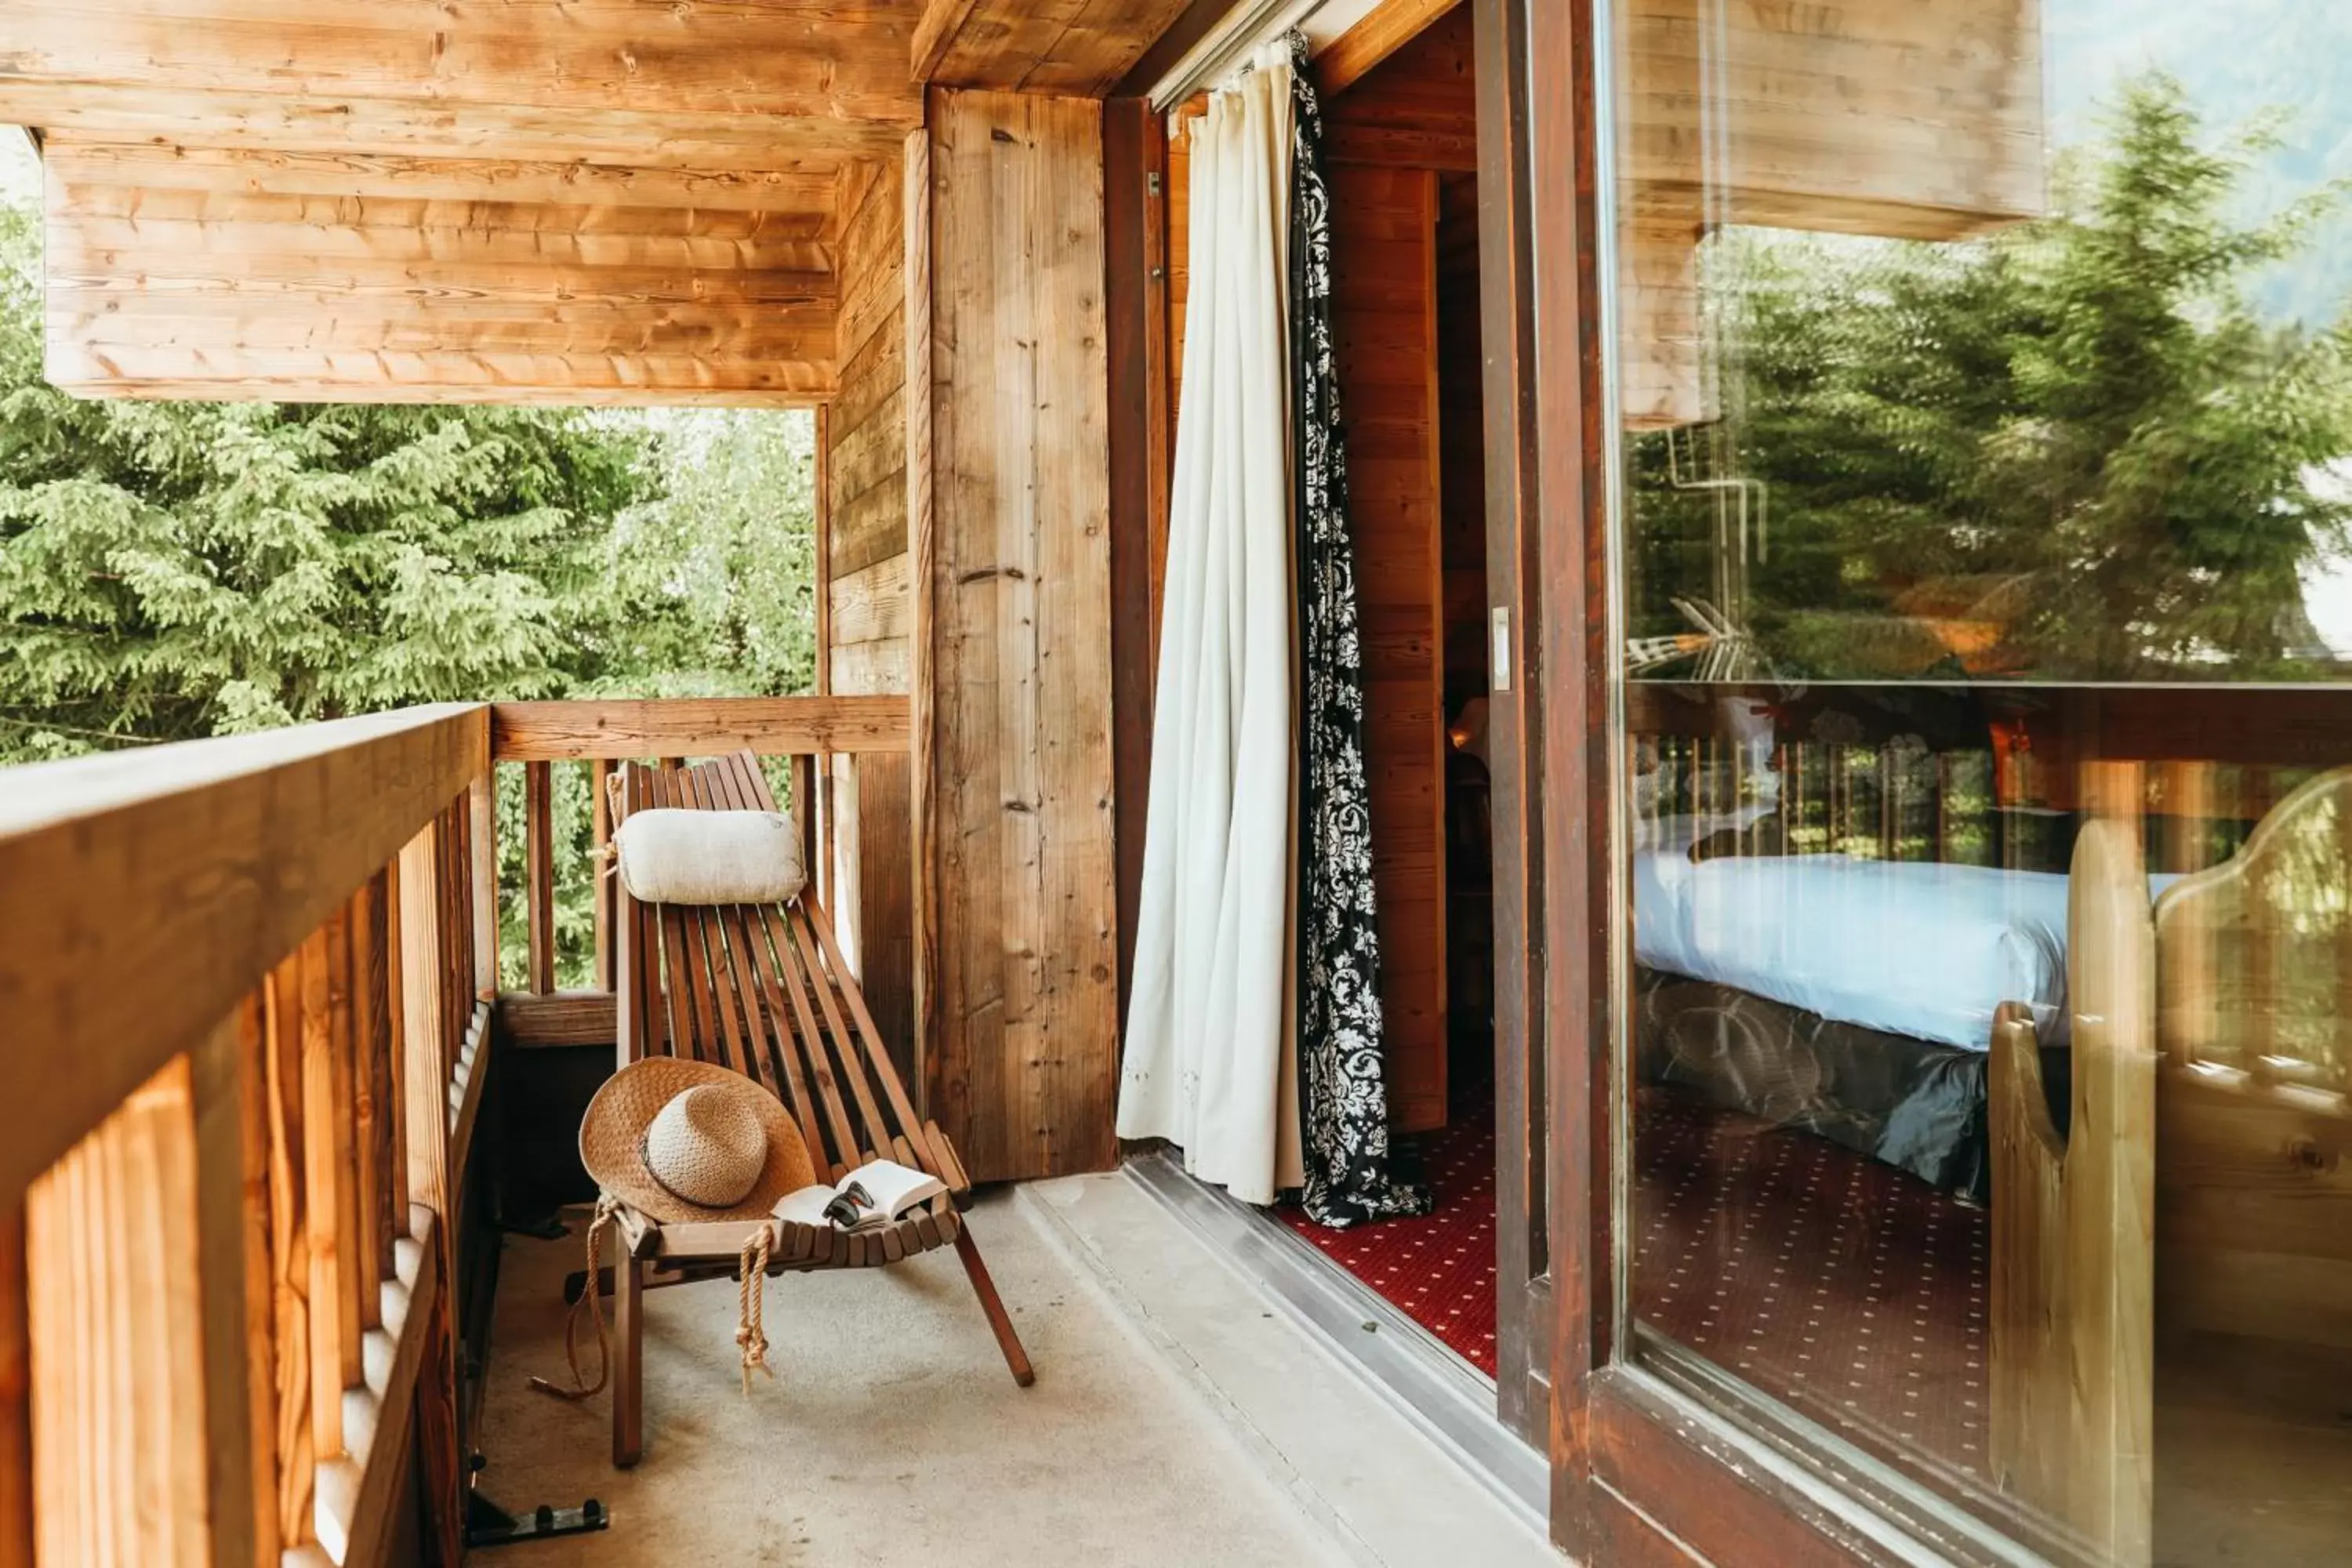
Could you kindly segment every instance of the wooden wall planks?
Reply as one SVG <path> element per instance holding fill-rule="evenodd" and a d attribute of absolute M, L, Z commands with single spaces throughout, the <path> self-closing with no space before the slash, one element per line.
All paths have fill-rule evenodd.
<path fill-rule="evenodd" d="M 110 145 L 59 135 L 46 147 L 47 374 L 69 390 L 115 395 L 204 390 L 216 395 L 449 396 L 515 401 L 806 402 L 832 390 L 835 309 L 834 184 L 788 171 L 751 174 L 509 167 L 384 156 L 352 160 Z"/>
<path fill-rule="evenodd" d="M 836 351 L 841 387 L 829 407 L 825 473 L 829 515 L 826 660 L 830 690 L 842 695 L 904 695 L 909 690 L 904 299 L 906 237 L 903 151 L 889 157 L 849 165 L 841 175 L 841 261 L 845 284 Z M 909 764 L 905 756 L 836 757 L 832 783 L 835 910 L 847 955 L 877 1008 L 877 1024 L 903 1073 L 915 1066 Z"/>
<path fill-rule="evenodd" d="M 1344 90 L 1326 97 L 1328 155 L 1331 162 L 1475 173 L 1477 153 L 1472 14 L 1467 6 L 1456 6 L 1389 55 Z"/>
<path fill-rule="evenodd" d="M 1087 100 L 940 89 L 931 101 L 933 484 L 926 659 L 931 671 L 926 848 L 936 888 L 924 900 L 936 989 L 928 1075 L 930 1106 L 980 1180 L 1029 1177 L 1108 1167 L 1116 1160 L 1116 932 L 1109 674 L 1108 461 L 1100 104 Z"/>
<path fill-rule="evenodd" d="M 1445 1124 L 1447 1046 L 1444 792 L 1444 628 L 1436 258 L 1439 177 L 1433 170 L 1337 163 L 1330 169 L 1335 336 L 1348 445 L 1349 502 L 1365 651 L 1370 798 L 1375 826 L 1374 867 L 1381 949 L 1381 985 L 1391 1110 L 1400 1131 L 1425 1130 Z"/>

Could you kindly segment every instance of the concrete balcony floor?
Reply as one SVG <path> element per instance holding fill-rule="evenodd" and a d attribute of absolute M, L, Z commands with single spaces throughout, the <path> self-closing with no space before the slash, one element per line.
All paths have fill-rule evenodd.
<path fill-rule="evenodd" d="M 1013 1385 L 952 1256 L 933 1254 L 887 1269 L 786 1278 L 768 1283 L 766 1321 L 776 1377 L 742 1395 L 737 1369 L 735 1285 L 719 1280 L 648 1293 L 646 1458 L 632 1472 L 610 1468 L 608 1398 L 572 1405 L 530 1391 L 531 1374 L 563 1377 L 562 1277 L 581 1263 L 580 1243 L 509 1239 L 502 1267 L 485 1418 L 486 1489 L 511 1510 L 601 1498 L 614 1520 L 604 1533 L 501 1549 L 500 1563 L 925 1568 L 1321 1568 L 1325 1565 L 1555 1567 L 1560 1561 L 1528 1521 L 1505 1505 L 1260 1297 L 1126 1175 L 1055 1181 L 988 1194 L 972 1212 L 973 1228 L 1039 1373 L 1031 1390 Z"/>

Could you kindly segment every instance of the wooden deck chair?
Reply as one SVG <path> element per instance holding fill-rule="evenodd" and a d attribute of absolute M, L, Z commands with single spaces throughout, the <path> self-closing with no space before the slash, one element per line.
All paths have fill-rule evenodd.
<path fill-rule="evenodd" d="M 950 1142 L 935 1122 L 919 1120 L 856 981 L 848 971 L 812 884 L 786 906 L 642 906 L 615 888 L 620 1060 L 665 1053 L 717 1063 L 751 1077 L 779 1097 L 796 1121 L 821 1176 L 832 1181 L 873 1158 L 888 1158 L 939 1177 L 950 1192 L 885 1230 L 848 1236 L 827 1227 L 785 1226 L 772 1252 L 769 1273 L 877 1267 L 941 1247 L 953 1246 L 1017 1384 L 1029 1386 L 1034 1373 L 961 1215 L 971 1188 Z M 614 1463 L 633 1466 L 643 1454 L 643 1292 L 650 1271 L 665 1281 L 731 1274 L 753 1226 L 749 1223 L 656 1226 L 630 1213 L 622 1223 L 626 1254 L 614 1267 Z M 679 769 L 625 764 L 617 773 L 616 822 L 646 807 L 775 810 L 773 798 L 755 756 L 746 752 Z"/>

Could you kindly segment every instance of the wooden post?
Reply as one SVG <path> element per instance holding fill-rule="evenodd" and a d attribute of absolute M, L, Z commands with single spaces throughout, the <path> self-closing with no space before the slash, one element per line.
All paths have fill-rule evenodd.
<path fill-rule="evenodd" d="M 352 921 L 355 1039 L 354 1079 L 354 1157 L 362 1231 L 357 1253 L 362 1266 L 361 1291 L 363 1320 L 370 1328 L 381 1326 L 380 1284 L 394 1276 L 393 1243 L 406 1228 L 406 1203 L 394 1173 L 398 1155 L 397 1127 L 394 1107 L 397 1040 L 392 1027 L 393 948 L 397 939 L 391 923 L 390 874 L 380 870 L 354 898 Z"/>
<path fill-rule="evenodd" d="M 404 1033 L 400 1047 L 404 1056 L 407 1185 L 411 1201 L 445 1214 L 447 1190 L 446 1143 L 449 1125 L 444 1047 L 441 1037 L 444 1013 L 440 993 L 438 823 L 428 825 L 401 851 L 397 863 Z"/>
<path fill-rule="evenodd" d="M 0 1208 L 0 1568 L 34 1568 L 33 1482 L 29 1344 L 26 1320 L 26 1274 L 25 1216 L 21 1203 Z"/>
<path fill-rule="evenodd" d="M 258 996 L 247 999 L 192 1057 L 196 1173 L 196 1232 L 202 1294 L 205 1444 L 212 1459 L 209 1498 L 213 1561 L 217 1566 L 278 1560 L 279 1553 L 277 1443 L 274 1417 L 273 1315 L 269 1253 L 271 1232 L 267 1040 Z"/>
<path fill-rule="evenodd" d="M 430 1299 L 429 1318 L 415 1390 L 417 1484 L 425 1510 L 425 1562 L 438 1568 L 458 1568 L 464 1560 L 462 1508 L 465 1473 L 458 1407 L 454 1318 L 458 1296 L 455 1276 L 442 1273 Z M 454 1248 L 451 1225 L 434 1225 L 434 1246 L 445 1257 Z"/>
<path fill-rule="evenodd" d="M 935 700 L 938 545 L 934 505 L 934 365 L 932 275 L 933 220 L 930 132 L 919 126 L 907 135 L 903 169 L 904 364 L 905 461 L 909 560 L 909 789 L 911 910 L 909 1079 L 919 1105 L 929 1112 L 938 992 L 938 794 L 932 778 L 937 707 Z"/>
<path fill-rule="evenodd" d="M 822 772 L 830 768 L 830 759 L 801 753 L 790 759 L 792 787 L 792 812 L 800 836 L 806 877 L 823 892 L 823 885 L 818 876 L 820 846 L 816 808 L 817 779 Z"/>
<path fill-rule="evenodd" d="M 420 1490 L 425 1499 L 432 1552 L 452 1562 L 461 1469 L 457 1418 L 455 1342 L 445 1321 L 455 1292 L 455 1224 L 451 1210 L 449 1068 L 457 1042 L 449 1037 L 456 999 L 444 994 L 449 955 L 443 951 L 444 900 L 455 897 L 457 885 L 445 881 L 441 841 L 455 821 L 447 815 L 428 825 L 401 851 L 395 865 L 402 1036 L 395 1045 L 402 1057 L 405 1183 L 410 1202 L 430 1211 L 441 1223 L 430 1225 L 439 1280 L 416 1385 Z M 470 892 L 479 908 L 480 882 L 469 876 Z M 476 835 L 474 867 L 479 868 L 482 838 Z M 408 1229 L 415 1235 L 418 1222 L 411 1215 Z"/>
<path fill-rule="evenodd" d="M 310 1422 L 309 1288 L 303 1172 L 305 1134 L 300 1026 L 301 975 L 299 958 L 289 956 L 270 975 L 260 991 L 268 1152 L 268 1257 L 271 1310 L 271 1406 L 279 1458 L 275 1514 L 283 1543 L 289 1548 L 310 1541 L 316 1455 Z"/>
<path fill-rule="evenodd" d="M 499 988 L 499 912 L 497 893 L 496 768 L 488 763 L 469 784 L 467 795 L 471 830 L 475 994 L 480 999 L 494 1000 Z"/>
<path fill-rule="evenodd" d="M 79 1568 L 209 1568 L 215 1560 L 205 1381 L 209 1370 L 200 1268 L 197 1161 L 188 1058 L 172 1060 L 33 1184 L 26 1207 L 32 1424 L 44 1504 L 35 1521 L 39 1562 Z"/>
<path fill-rule="evenodd" d="M 554 914 L 551 763 L 535 762 L 525 763 L 528 908 L 529 990 L 544 995 L 554 991 L 556 963 Z"/>
<path fill-rule="evenodd" d="M 307 1236 L 310 1414 L 315 1458 L 321 1461 L 344 1453 L 343 1392 L 359 1380 L 361 1330 L 353 1272 L 342 1251 L 356 1229 L 356 1207 L 348 1177 L 350 1088 L 348 993 L 338 994 L 347 976 L 348 925 L 339 913 L 299 951 L 304 1143 L 303 1176 Z"/>
<path fill-rule="evenodd" d="M 2137 763 L 2084 763 L 2080 796 L 2089 816 L 2076 841 L 2071 876 L 2067 968 L 2073 1059 L 2070 1129 L 2062 1141 L 2047 1110 L 2036 1029 L 2020 1007 L 2008 1004 L 1997 1022 L 1990 1066 L 1993 1173 L 1993 1261 L 1990 1300 L 1991 1455 L 1996 1484 L 2034 1514 L 2071 1533 L 2098 1560 L 2126 1565 L 2148 1563 L 2151 1553 L 2156 1087 L 2155 942 L 2138 825 L 2145 773 Z"/>
<path fill-rule="evenodd" d="M 614 930 L 615 878 L 602 855 L 611 843 L 614 824 L 609 794 L 610 782 L 615 775 L 615 763 L 612 759 L 597 758 L 591 763 L 591 807 L 593 841 L 598 855 L 593 865 L 594 923 L 594 984 L 607 993 L 617 990 Z"/>

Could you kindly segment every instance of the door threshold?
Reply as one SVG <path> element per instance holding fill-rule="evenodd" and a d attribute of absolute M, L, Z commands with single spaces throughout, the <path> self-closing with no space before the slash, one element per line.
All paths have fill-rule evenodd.
<path fill-rule="evenodd" d="M 1541 1532 L 1548 1530 L 1549 1468 L 1544 1456 L 1504 1426 L 1496 1413 L 1496 1384 L 1395 1307 L 1272 1215 L 1190 1175 L 1173 1155 L 1155 1151 L 1129 1161 L 1126 1172 L 1298 1326 L 1307 1331 L 1503 1503 Z"/>

